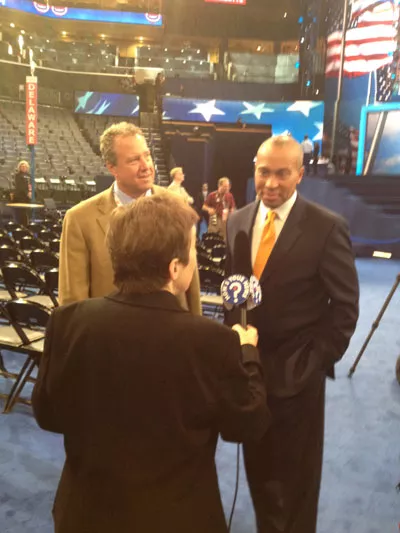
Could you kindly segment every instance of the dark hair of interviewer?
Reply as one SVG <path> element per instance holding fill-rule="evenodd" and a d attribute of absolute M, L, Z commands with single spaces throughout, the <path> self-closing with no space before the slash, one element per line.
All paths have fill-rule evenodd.
<path fill-rule="evenodd" d="M 132 204 L 117 208 L 112 215 L 107 238 L 108 246 L 114 271 L 114 284 L 123 293 L 141 294 L 159 291 L 170 281 L 169 264 L 175 257 L 186 266 L 189 261 L 189 253 L 193 226 L 197 223 L 198 219 L 196 212 L 178 197 L 166 193 L 147 197 L 142 197 Z"/>

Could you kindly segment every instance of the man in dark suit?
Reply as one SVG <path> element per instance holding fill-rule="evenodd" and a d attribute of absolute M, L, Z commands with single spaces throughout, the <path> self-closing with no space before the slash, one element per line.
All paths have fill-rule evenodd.
<path fill-rule="evenodd" d="M 290 136 L 277 136 L 266 141 L 259 149 L 255 164 L 255 183 L 258 200 L 235 213 L 228 220 L 228 274 L 237 272 L 238 251 L 235 252 L 235 243 L 244 240 L 236 238 L 239 234 L 248 236 L 249 247 L 246 253 L 248 267 L 260 280 L 263 296 L 262 304 L 249 314 L 249 322 L 259 329 L 259 346 L 267 388 L 267 403 L 272 416 L 272 425 L 259 444 L 244 444 L 245 466 L 256 514 L 258 533 L 315 533 L 323 453 L 325 376 L 332 373 L 334 364 L 341 359 L 347 348 L 358 318 L 358 280 L 347 225 L 341 217 L 315 204 L 309 202 L 297 194 L 296 188 L 303 175 L 301 146 Z"/>
<path fill-rule="evenodd" d="M 37 383 L 33 393 L 33 406 L 37 421 L 43 429 L 64 434 L 66 459 L 53 510 L 56 533 L 227 533 L 218 485 L 214 458 L 218 432 L 227 440 L 238 441 L 260 439 L 268 427 L 269 419 L 262 369 L 257 350 L 257 331 L 235 326 L 237 333 L 222 325 L 185 311 L 176 296 L 187 291 L 196 267 L 196 213 L 175 195 L 154 195 L 138 199 L 136 203 L 117 209 L 111 217 L 108 242 L 117 292 L 107 297 L 89 299 L 58 308 L 51 317 Z"/>

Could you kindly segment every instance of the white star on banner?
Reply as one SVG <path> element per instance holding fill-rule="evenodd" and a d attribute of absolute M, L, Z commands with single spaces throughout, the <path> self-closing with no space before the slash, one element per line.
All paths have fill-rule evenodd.
<path fill-rule="evenodd" d="M 321 105 L 321 102 L 303 101 L 297 101 L 287 108 L 287 111 L 293 111 L 291 112 L 297 111 L 302 113 L 307 117 L 309 117 L 311 109 L 317 107 Z"/>
<path fill-rule="evenodd" d="M 224 115 L 226 113 L 216 107 L 216 99 L 210 101 L 196 104 L 196 108 L 188 112 L 189 115 L 195 113 L 203 115 L 204 118 L 208 123 L 213 115 Z"/>
<path fill-rule="evenodd" d="M 78 111 L 82 108 L 83 109 L 85 109 L 86 106 L 88 101 L 90 98 L 94 93 L 92 92 L 86 92 L 84 95 L 78 98 L 78 105 L 75 111 L 77 112 Z"/>
<path fill-rule="evenodd" d="M 323 139 L 323 126 L 324 126 L 323 122 L 314 122 L 315 127 L 319 130 L 317 134 L 314 136 L 312 140 L 314 141 L 318 141 Z"/>
<path fill-rule="evenodd" d="M 264 103 L 261 103 L 254 105 L 250 103 L 246 102 L 242 102 L 246 109 L 246 110 L 240 113 L 242 115 L 252 114 L 259 120 L 261 119 L 261 115 L 264 113 L 270 113 L 274 111 L 273 109 L 267 107 L 266 108 Z"/>

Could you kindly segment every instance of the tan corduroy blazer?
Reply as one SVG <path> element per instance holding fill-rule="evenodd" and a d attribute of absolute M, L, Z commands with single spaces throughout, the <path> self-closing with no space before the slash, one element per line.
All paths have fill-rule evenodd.
<path fill-rule="evenodd" d="M 63 224 L 60 252 L 59 287 L 59 296 L 61 305 L 86 299 L 108 295 L 115 290 L 111 260 L 106 244 L 106 234 L 111 213 L 116 207 L 113 191 L 113 186 L 103 192 L 89 199 L 84 201 L 67 211 Z M 185 296 L 180 297 L 181 304 L 195 315 L 201 315 L 199 274 L 196 268 L 192 282 Z M 161 187 L 153 186 L 153 194 L 169 194 Z"/>

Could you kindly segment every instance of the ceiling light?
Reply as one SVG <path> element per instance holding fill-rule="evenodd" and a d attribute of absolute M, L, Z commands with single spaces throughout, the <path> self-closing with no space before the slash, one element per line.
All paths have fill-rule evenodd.
<path fill-rule="evenodd" d="M 23 30 L 20 31 L 23 36 L 25 34 L 25 30 L 21 29 Z"/>
<path fill-rule="evenodd" d="M 166 52 L 169 50 L 166 48 L 163 50 Z"/>
<path fill-rule="evenodd" d="M 197 52 L 197 54 L 200 54 L 200 49 L 198 49 Z"/>
<path fill-rule="evenodd" d="M 142 35 L 140 38 L 139 36 L 139 41 L 142 42 L 143 42 L 144 37 L 143 39 Z"/>
<path fill-rule="evenodd" d="M 106 35 L 104 34 L 100 34 L 100 38 L 105 39 Z"/>
<path fill-rule="evenodd" d="M 61 33 L 64 37 L 65 35 L 66 37 L 67 33 L 66 31 L 62 31 Z"/>
<path fill-rule="evenodd" d="M 181 53 L 184 53 L 184 49 L 181 49 Z"/>
<path fill-rule="evenodd" d="M 257 48 L 257 51 L 260 52 L 262 48 L 261 49 L 261 45 L 260 44 Z"/>
<path fill-rule="evenodd" d="M 49 39 L 46 39 L 46 43 L 50 43 Z"/>
<path fill-rule="evenodd" d="M 10 22 L 10 27 L 13 28 L 15 28 L 15 24 L 12 22 L 11 24 Z"/>
<path fill-rule="evenodd" d="M 28 37 L 31 39 L 32 40 L 33 39 L 32 35 Z"/>
<path fill-rule="evenodd" d="M 287 18 L 287 12 L 285 12 L 283 16 L 285 18 Z"/>

